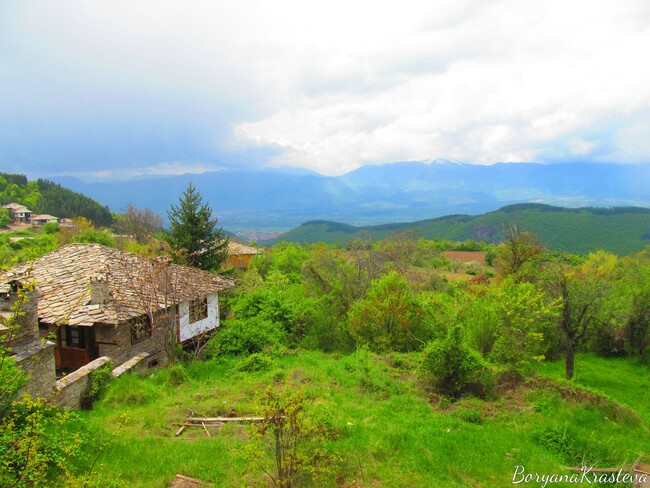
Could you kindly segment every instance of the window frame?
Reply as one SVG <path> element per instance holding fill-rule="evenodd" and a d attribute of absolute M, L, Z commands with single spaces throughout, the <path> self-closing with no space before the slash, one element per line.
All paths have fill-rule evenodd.
<path fill-rule="evenodd" d="M 138 343 L 151 337 L 153 328 L 151 319 L 148 314 L 144 314 L 130 319 L 128 321 L 131 343 L 132 345 Z"/>
<path fill-rule="evenodd" d="M 80 326 L 71 326 L 67 325 L 69 326 L 65 326 L 65 339 L 66 347 L 72 348 L 85 349 L 85 335 Z M 74 334 L 77 337 L 73 337 Z"/>
<path fill-rule="evenodd" d="M 202 298 L 189 301 L 189 323 L 191 324 L 207 319 L 209 314 L 208 309 L 208 296 Z"/>

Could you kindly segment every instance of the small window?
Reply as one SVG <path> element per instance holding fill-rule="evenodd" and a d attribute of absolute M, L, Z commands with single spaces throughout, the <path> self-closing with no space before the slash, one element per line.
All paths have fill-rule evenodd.
<path fill-rule="evenodd" d="M 84 348 L 84 337 L 83 332 L 80 327 L 74 326 L 66 326 L 66 347 Z"/>
<path fill-rule="evenodd" d="M 134 344 L 138 342 L 151 336 L 152 334 L 152 329 L 151 320 L 147 314 L 129 320 L 130 331 L 131 337 L 131 343 Z"/>
<path fill-rule="evenodd" d="M 194 323 L 198 321 L 206 319 L 208 315 L 207 297 L 202 299 L 192 300 L 190 303 L 190 309 L 189 313 L 190 317 L 190 323 Z"/>

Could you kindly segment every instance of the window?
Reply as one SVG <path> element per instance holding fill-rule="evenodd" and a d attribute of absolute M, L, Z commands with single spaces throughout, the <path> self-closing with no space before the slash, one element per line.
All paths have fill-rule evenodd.
<path fill-rule="evenodd" d="M 84 337 L 83 332 L 80 327 L 74 326 L 66 326 L 66 347 L 85 348 Z"/>
<path fill-rule="evenodd" d="M 208 314 L 207 297 L 202 299 L 192 300 L 190 303 L 190 308 L 189 312 L 190 318 L 190 324 L 207 318 Z"/>
<path fill-rule="evenodd" d="M 152 334 L 152 325 L 149 316 L 145 314 L 135 318 L 129 320 L 130 331 L 131 339 L 131 343 L 134 344 L 138 342 L 151 336 Z"/>

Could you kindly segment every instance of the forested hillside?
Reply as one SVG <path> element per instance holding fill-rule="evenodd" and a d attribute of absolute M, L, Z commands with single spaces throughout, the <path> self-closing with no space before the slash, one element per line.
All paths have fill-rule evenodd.
<path fill-rule="evenodd" d="M 0 173 L 0 205 L 14 202 L 24 205 L 35 213 L 53 215 L 61 218 L 82 217 L 89 219 L 97 226 L 108 226 L 113 222 L 110 210 L 96 201 L 84 195 L 62 187 L 56 183 L 43 179 L 29 181 L 24 175 Z"/>
<path fill-rule="evenodd" d="M 549 249 L 583 254 L 600 249 L 623 255 L 640 250 L 650 242 L 650 209 L 634 207 L 608 208 L 564 208 L 538 204 L 519 204 L 504 207 L 497 211 L 477 216 L 455 215 L 412 222 L 359 227 L 328 221 L 314 221 L 308 222 L 280 236 L 277 241 L 343 243 L 366 233 L 372 240 L 382 239 L 392 232 L 414 229 L 420 237 L 428 239 L 470 240 L 498 243 L 503 239 L 502 228 L 506 223 L 519 222 L 537 234 Z"/>

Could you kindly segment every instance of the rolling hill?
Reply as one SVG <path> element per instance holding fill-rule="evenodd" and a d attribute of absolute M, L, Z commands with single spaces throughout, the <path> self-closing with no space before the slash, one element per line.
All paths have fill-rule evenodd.
<path fill-rule="evenodd" d="M 550 249 L 582 254 L 601 249 L 622 255 L 637 251 L 650 244 L 650 209 L 635 207 L 603 208 L 565 208 L 539 204 L 517 204 L 504 207 L 499 210 L 476 216 L 464 215 L 454 215 L 406 223 L 398 223 L 370 226 L 356 226 L 321 220 L 308 222 L 280 236 L 276 241 L 344 243 L 367 232 L 373 240 L 383 239 L 391 232 L 415 229 L 421 237 L 429 239 L 445 239 L 459 241 L 470 239 L 492 243 L 500 242 L 502 226 L 509 222 L 520 222 L 528 229 L 538 234 L 542 242 Z"/>

